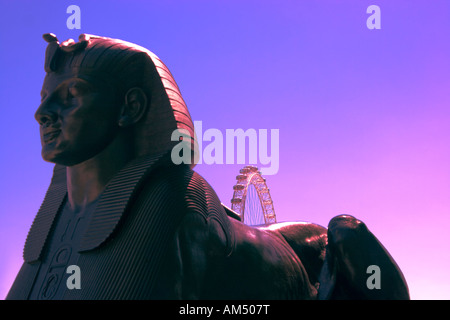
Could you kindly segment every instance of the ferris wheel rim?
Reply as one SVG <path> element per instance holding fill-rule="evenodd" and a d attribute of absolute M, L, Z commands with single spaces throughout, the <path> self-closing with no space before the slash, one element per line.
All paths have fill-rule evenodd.
<path fill-rule="evenodd" d="M 255 166 L 246 166 L 240 170 L 240 174 L 236 177 L 237 181 L 236 185 L 233 187 L 234 191 L 232 201 L 232 210 L 238 213 L 241 218 L 242 222 L 246 221 L 245 207 L 246 203 L 248 190 L 251 185 L 255 188 L 262 209 L 264 221 L 264 224 L 276 223 L 276 217 L 272 199 L 270 194 L 270 190 L 267 186 L 266 179 L 261 176 L 261 174 Z"/>

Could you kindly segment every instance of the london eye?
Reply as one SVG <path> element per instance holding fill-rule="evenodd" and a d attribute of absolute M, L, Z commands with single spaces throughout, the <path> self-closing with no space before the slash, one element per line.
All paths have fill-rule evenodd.
<path fill-rule="evenodd" d="M 266 183 L 266 179 L 262 177 L 256 166 L 246 166 L 240 170 L 240 174 L 236 178 L 236 183 L 233 187 L 233 197 L 231 201 L 231 209 L 238 213 L 242 222 L 248 225 L 260 225 L 276 223 L 276 217 L 272 199 Z"/>

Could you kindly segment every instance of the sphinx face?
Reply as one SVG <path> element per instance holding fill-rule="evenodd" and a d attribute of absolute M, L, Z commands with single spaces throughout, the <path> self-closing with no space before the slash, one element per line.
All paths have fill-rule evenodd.
<path fill-rule="evenodd" d="M 68 166 L 72 166 L 88 160 L 100 152 L 114 140 L 119 130 L 118 120 L 119 116 L 119 109 L 115 97 L 114 90 L 101 80 L 69 72 L 61 74 L 48 73 L 44 81 L 41 93 L 42 101 L 34 116 L 39 124 L 42 149 L 42 157 L 46 161 Z"/>

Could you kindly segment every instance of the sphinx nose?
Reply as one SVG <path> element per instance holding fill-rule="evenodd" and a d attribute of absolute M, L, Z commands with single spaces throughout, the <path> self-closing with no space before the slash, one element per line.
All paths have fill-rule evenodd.
<path fill-rule="evenodd" d="M 56 122 L 57 118 L 57 114 L 52 105 L 49 101 L 44 101 L 39 107 L 36 112 L 34 116 L 36 120 L 40 125 L 45 127 L 50 125 L 55 122 Z"/>

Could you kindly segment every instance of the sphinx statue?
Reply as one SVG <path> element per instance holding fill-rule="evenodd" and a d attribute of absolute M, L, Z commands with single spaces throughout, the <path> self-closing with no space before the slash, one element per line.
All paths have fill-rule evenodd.
<path fill-rule="evenodd" d="M 354 217 L 341 215 L 332 219 L 327 228 L 312 223 L 288 222 L 253 227 L 243 224 L 234 212 L 223 205 L 209 183 L 193 170 L 196 162 L 176 164 L 171 160 L 171 151 L 178 142 L 171 139 L 174 130 L 183 130 L 190 138 L 191 158 L 195 160 L 197 144 L 192 119 L 175 81 L 169 70 L 157 56 L 143 47 L 121 40 L 85 34 L 80 35 L 78 42 L 68 40 L 60 43 L 54 34 L 45 34 L 44 38 L 48 43 L 45 55 L 45 77 L 41 93 L 41 103 L 35 114 L 40 130 L 43 159 L 55 164 L 49 188 L 27 236 L 23 254 L 24 262 L 6 299 L 53 300 L 178 299 L 409 299 L 408 287 L 401 271 L 390 254 L 362 222 Z M 74 288 L 67 285 L 68 266 L 76 266 L 81 274 L 81 286 Z M 379 288 L 367 286 L 369 266 L 376 266 L 381 272 Z"/>

